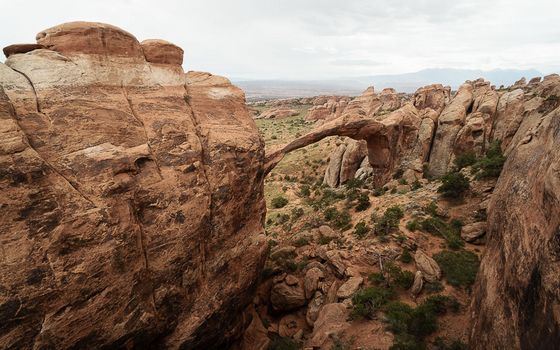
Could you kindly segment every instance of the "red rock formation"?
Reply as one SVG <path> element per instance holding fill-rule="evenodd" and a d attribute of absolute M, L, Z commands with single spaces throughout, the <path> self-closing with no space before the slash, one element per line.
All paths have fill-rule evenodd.
<path fill-rule="evenodd" d="M 42 32 L 36 38 L 46 49 L 11 54 L 5 64 L 0 64 L 0 220 L 2 247 L 0 271 L 2 278 L 0 348 L 98 348 L 139 347 L 196 348 L 219 347 L 237 336 L 250 319 L 243 317 L 243 310 L 249 304 L 262 266 L 265 250 L 261 220 L 265 210 L 263 198 L 263 142 L 245 106 L 244 94 L 226 79 L 205 73 L 182 73 L 182 49 L 160 41 L 139 42 L 130 34 L 110 25 L 78 22 L 61 25 Z"/>
<path fill-rule="evenodd" d="M 560 341 L 560 285 L 558 277 L 560 273 L 560 76 L 549 76 L 530 93 L 535 96 L 526 103 L 525 110 L 532 106 L 533 112 L 525 116 L 512 142 L 507 160 L 488 207 L 487 248 L 481 264 L 473 294 L 471 309 L 473 321 L 470 343 L 471 349 L 556 349 Z"/>

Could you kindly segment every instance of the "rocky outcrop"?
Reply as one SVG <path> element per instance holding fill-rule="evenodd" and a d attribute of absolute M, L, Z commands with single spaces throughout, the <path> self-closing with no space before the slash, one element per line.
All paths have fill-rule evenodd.
<path fill-rule="evenodd" d="M 560 78 L 554 75 L 546 78 L 531 93 L 534 97 L 525 103 L 526 112 L 516 133 L 509 146 L 509 155 L 488 207 L 487 249 L 482 261 L 473 292 L 471 311 L 473 318 L 470 347 L 474 349 L 495 349 L 506 348 L 529 349 L 556 349 L 560 340 L 560 315 L 557 308 L 560 303 L 560 286 L 558 278 L 560 271 Z"/>
<path fill-rule="evenodd" d="M 455 156 L 468 152 L 473 152 L 478 155 L 482 154 L 489 142 L 499 96 L 489 83 L 481 78 L 473 82 L 468 81 L 460 87 L 455 96 L 443 110 L 437 121 L 437 128 L 433 143 L 433 147 L 429 159 L 429 173 L 433 176 L 442 176 L 450 170 Z"/>
<path fill-rule="evenodd" d="M 140 42 L 127 32 L 106 24 L 77 22 L 51 28 L 36 35 L 39 46 L 10 50 L 6 64 L 0 64 L 0 205 L 2 287 L 0 293 L 0 348 L 122 348 L 149 347 L 178 348 L 219 348 L 237 336 L 248 323 L 244 309 L 252 299 L 266 252 L 261 218 L 264 213 L 263 188 L 263 142 L 245 106 L 244 94 L 226 79 L 206 73 L 182 72 L 182 49 L 162 41 Z"/>
<path fill-rule="evenodd" d="M 273 108 L 264 111 L 255 118 L 258 119 L 281 119 L 297 115 L 299 114 L 299 112 L 293 109 L 285 108 Z"/>

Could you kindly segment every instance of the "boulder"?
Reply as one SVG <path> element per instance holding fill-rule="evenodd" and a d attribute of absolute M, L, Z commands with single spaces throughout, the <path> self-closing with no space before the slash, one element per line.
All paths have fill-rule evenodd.
<path fill-rule="evenodd" d="M 182 65 L 183 61 L 183 50 L 179 47 L 171 43 L 164 40 L 156 39 L 149 39 L 141 42 L 141 46 L 146 60 L 152 63 L 166 64 L 177 65 Z"/>
<path fill-rule="evenodd" d="M 313 326 L 318 316 L 319 312 L 321 308 L 325 302 L 325 298 L 323 293 L 319 291 L 316 291 L 313 297 L 309 303 L 308 306 L 306 314 L 306 321 L 309 326 Z"/>
<path fill-rule="evenodd" d="M 341 252 L 336 250 L 331 250 L 326 252 L 326 259 L 328 264 L 333 268 L 335 273 L 340 277 L 343 277 L 347 266 L 342 256 L 341 257 Z"/>
<path fill-rule="evenodd" d="M 422 290 L 423 286 L 423 275 L 421 271 L 416 271 L 412 287 L 410 288 L 410 292 L 412 296 L 417 297 L 415 296 L 419 295 Z"/>
<path fill-rule="evenodd" d="M 324 274 L 322 270 L 316 267 L 311 267 L 305 274 L 304 282 L 305 298 L 310 299 L 318 287 L 319 281 L 324 278 Z"/>
<path fill-rule="evenodd" d="M 278 334 L 282 337 L 292 337 L 305 326 L 302 320 L 294 315 L 290 314 L 283 317 L 282 318 L 279 323 Z"/>
<path fill-rule="evenodd" d="M 350 277 L 347 281 L 340 286 L 337 292 L 337 298 L 343 299 L 350 298 L 359 289 L 363 282 L 363 278 L 361 277 Z"/>
<path fill-rule="evenodd" d="M 486 222 L 477 222 L 472 224 L 464 225 L 461 229 L 461 238 L 467 242 L 471 243 L 476 241 L 480 238 L 484 236 L 486 232 Z"/>
<path fill-rule="evenodd" d="M 306 346 L 323 349 L 325 348 L 329 348 L 329 342 L 332 337 L 339 335 L 351 325 L 347 322 L 348 314 L 346 306 L 341 303 L 330 303 L 332 304 L 327 304 L 322 307 L 314 324 L 313 331 L 310 338 L 306 344 Z"/>
<path fill-rule="evenodd" d="M 33 51 L 34 50 L 40 49 L 44 49 L 46 48 L 42 45 L 38 44 L 12 44 L 14 45 L 10 45 L 3 48 L 3 52 L 6 58 L 14 54 L 22 54 Z"/>
<path fill-rule="evenodd" d="M 303 284 L 299 281 L 294 285 L 289 285 L 286 281 L 282 281 L 273 285 L 270 295 L 270 301 L 273 309 L 277 311 L 289 311 L 300 307 L 306 304 L 305 292 L 304 291 Z"/>
<path fill-rule="evenodd" d="M 429 256 L 423 251 L 421 249 L 417 249 L 415 253 L 414 258 L 416 265 L 417 269 L 421 272 L 424 279 L 429 282 L 434 282 L 438 281 L 441 277 L 441 270 L 439 266 L 435 260 Z"/>

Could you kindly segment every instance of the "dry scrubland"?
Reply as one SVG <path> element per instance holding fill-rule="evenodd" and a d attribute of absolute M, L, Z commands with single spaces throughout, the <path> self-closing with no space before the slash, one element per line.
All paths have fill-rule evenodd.
<path fill-rule="evenodd" d="M 318 332 L 307 321 L 313 301 L 300 300 L 300 305 L 275 305 L 284 302 L 290 304 L 297 295 L 297 290 L 280 292 L 296 294 L 277 302 L 270 292 L 278 279 L 295 277 L 304 285 L 308 282 L 310 270 L 320 264 L 322 288 L 327 290 L 324 297 L 328 298 L 329 286 L 335 290 L 349 280 L 359 281 L 344 297 L 336 296 L 334 301 L 342 302 L 349 311 L 350 319 L 329 320 L 345 330 L 322 343 L 323 347 L 337 349 L 366 348 L 421 349 L 424 345 L 436 346 L 440 349 L 463 349 L 467 340 L 469 294 L 484 246 L 482 238 L 471 244 L 461 239 L 461 228 L 484 218 L 486 201 L 494 185 L 495 179 L 476 179 L 469 166 L 462 171 L 470 181 L 470 190 L 458 199 L 445 198 L 438 191 L 442 181 L 435 179 L 410 184 L 396 174 L 391 182 L 383 188 L 375 188 L 367 181 L 354 181 L 335 189 L 323 185 L 323 176 L 331 153 L 345 138 L 331 137 L 287 155 L 265 180 L 265 196 L 267 205 L 266 228 L 270 249 L 259 293 L 261 304 L 256 308 L 264 325 L 273 336 L 269 349 L 298 349 L 320 337 Z M 303 106 L 299 115 L 282 119 L 257 120 L 257 125 L 265 141 L 268 150 L 294 139 L 312 128 L 314 123 L 303 121 L 308 107 Z M 415 262 L 414 252 L 418 248 L 437 261 L 442 277 L 424 285 L 420 292 L 414 282 L 416 272 L 422 269 Z M 346 267 L 337 271 L 338 262 Z"/>

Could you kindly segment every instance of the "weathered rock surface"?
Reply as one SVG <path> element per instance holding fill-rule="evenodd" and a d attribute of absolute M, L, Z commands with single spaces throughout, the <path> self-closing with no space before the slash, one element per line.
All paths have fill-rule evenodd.
<path fill-rule="evenodd" d="M 435 260 L 429 256 L 423 251 L 419 249 L 415 253 L 414 258 L 416 265 L 417 269 L 422 273 L 422 277 L 429 282 L 434 282 L 438 281 L 441 277 L 441 270 L 439 266 Z"/>
<path fill-rule="evenodd" d="M 292 116 L 298 115 L 300 113 L 299 112 L 293 109 L 283 108 L 275 108 L 264 111 L 256 118 L 259 119 L 279 119 L 286 118 Z"/>
<path fill-rule="evenodd" d="M 347 322 L 348 312 L 345 305 L 341 303 L 330 303 L 332 304 L 327 304 L 322 307 L 314 324 L 313 331 L 311 338 L 306 344 L 307 347 L 328 348 L 327 344 L 332 336 L 339 334 L 349 327 L 349 323 Z"/>
<path fill-rule="evenodd" d="M 363 278 L 358 276 L 354 277 L 351 277 L 345 282 L 340 286 L 337 292 L 337 297 L 343 299 L 351 297 L 359 288 L 363 282 Z"/>
<path fill-rule="evenodd" d="M 526 103 L 525 108 L 531 107 L 532 111 L 526 114 L 513 140 L 520 140 L 510 146 L 509 155 L 488 207 L 487 251 L 482 260 L 473 293 L 473 302 L 471 306 L 473 320 L 470 345 L 471 349 L 497 349 L 506 348 L 529 349 L 555 349 L 560 342 L 560 286 L 558 278 L 560 271 L 560 77 L 554 75 L 544 79 L 533 91 L 534 97 Z"/>
<path fill-rule="evenodd" d="M 461 228 L 461 238 L 466 241 L 469 242 L 473 242 L 485 235 L 486 231 L 486 222 L 478 222 L 466 225 Z"/>
<path fill-rule="evenodd" d="M 182 49 L 158 41 L 141 44 L 131 34 L 107 24 L 76 22 L 53 27 L 38 34 L 37 41 L 43 48 L 11 51 L 5 65 L 0 63 L 0 220 L 2 248 L 0 271 L 2 277 L 0 343 L 1 348 L 132 348 L 136 347 L 197 348 L 219 347 L 238 335 L 247 324 L 243 310 L 250 303 L 266 252 L 261 221 L 264 210 L 262 175 L 264 157 L 263 142 L 245 106 L 244 93 L 225 79 L 205 73 L 182 73 Z"/>
<path fill-rule="evenodd" d="M 305 293 L 303 285 L 299 280 L 295 284 L 289 283 L 291 281 L 282 281 L 273 285 L 270 295 L 270 301 L 273 308 L 277 311 L 287 311 L 295 309 L 302 306 L 306 304 L 306 300 Z"/>

